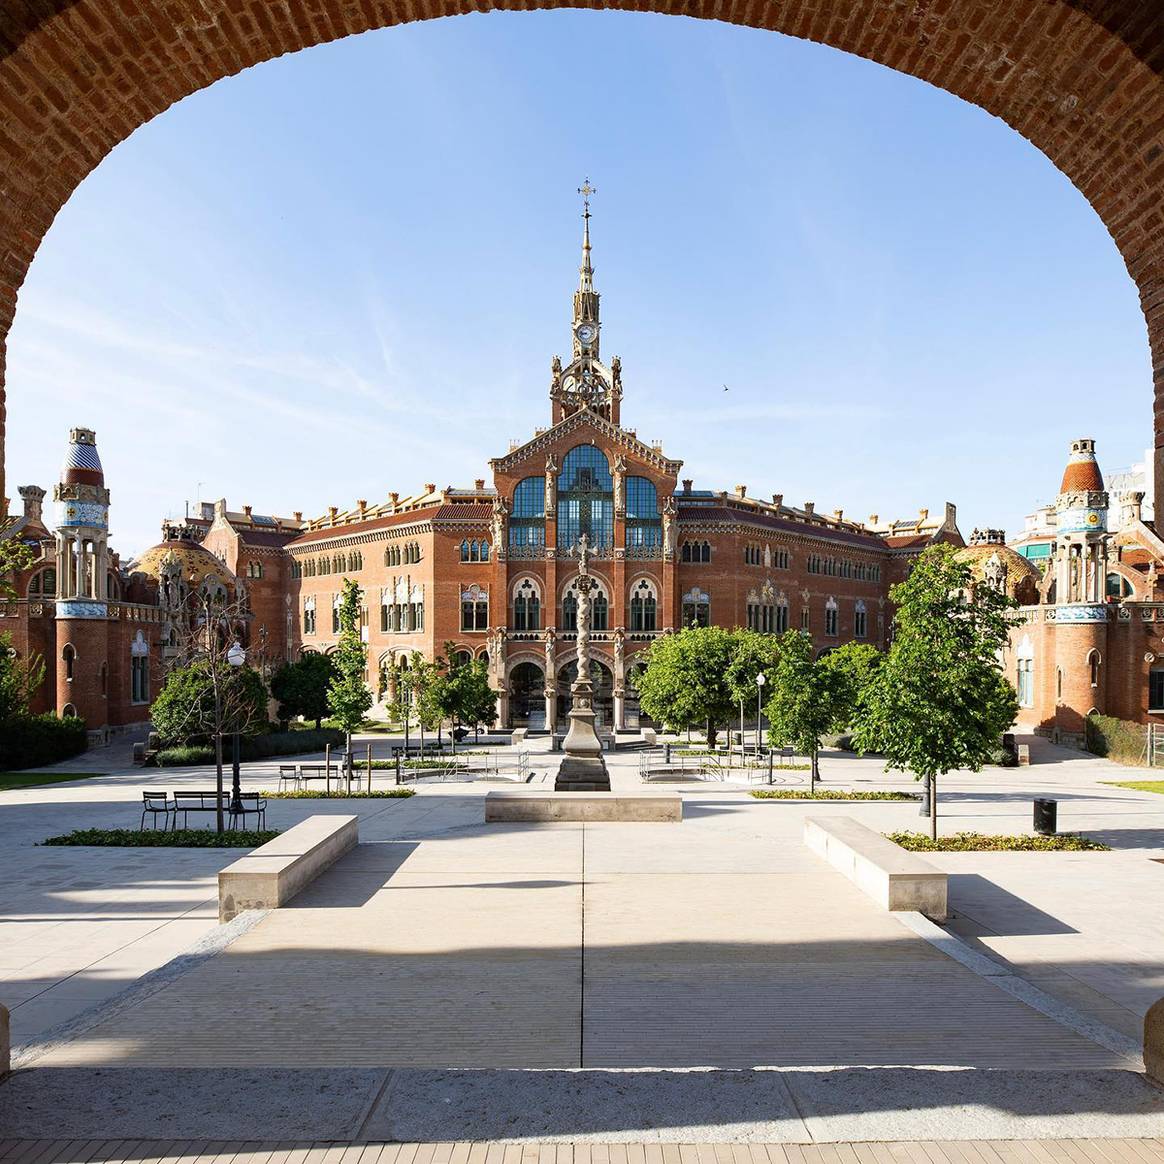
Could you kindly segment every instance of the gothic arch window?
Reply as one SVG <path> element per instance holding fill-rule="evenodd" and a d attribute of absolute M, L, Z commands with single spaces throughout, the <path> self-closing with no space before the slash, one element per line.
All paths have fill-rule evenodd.
<path fill-rule="evenodd" d="M 1100 684 L 1102 658 L 1098 650 L 1092 649 L 1087 656 L 1089 671 L 1090 686 L 1094 688 L 1098 688 Z"/>
<path fill-rule="evenodd" d="M 535 631 L 540 629 L 541 601 L 540 586 L 531 578 L 527 577 L 518 581 L 514 588 L 513 609 L 513 629 L 520 631 Z"/>
<path fill-rule="evenodd" d="M 694 587 L 682 598 L 682 623 L 684 627 L 696 626 L 705 627 L 710 625 L 710 599 L 708 593 Z"/>
<path fill-rule="evenodd" d="M 1106 574 L 1105 592 L 1107 597 L 1120 599 L 1130 597 L 1133 592 L 1132 584 L 1116 572 Z"/>
<path fill-rule="evenodd" d="M 646 551 L 662 545 L 662 522 L 659 510 L 656 486 L 649 479 L 637 476 L 627 476 L 626 481 L 626 522 L 625 543 L 627 548 Z"/>
<path fill-rule="evenodd" d="M 834 597 L 830 595 L 827 600 L 825 606 L 825 634 L 831 636 L 836 636 L 838 633 L 838 608 L 837 603 Z"/>
<path fill-rule="evenodd" d="M 460 544 L 460 559 L 461 563 L 475 562 L 488 562 L 490 550 L 489 542 L 465 539 Z"/>
<path fill-rule="evenodd" d="M 77 717 L 77 712 L 75 706 L 68 702 L 64 707 L 62 713 L 63 717 L 68 718 L 73 718 Z"/>
<path fill-rule="evenodd" d="M 310 596 L 304 600 L 303 627 L 303 634 L 316 634 L 316 600 L 314 596 Z"/>
<path fill-rule="evenodd" d="M 1056 695 L 1057 699 L 1062 699 L 1063 679 L 1063 675 L 1062 668 L 1058 667 L 1056 670 Z"/>
<path fill-rule="evenodd" d="M 780 569 L 788 569 L 790 566 L 790 554 L 788 550 L 784 548 L 777 547 L 773 552 L 773 567 Z"/>
<path fill-rule="evenodd" d="M 33 576 L 29 584 L 28 593 L 28 598 L 55 598 L 57 586 L 56 571 L 54 567 L 48 567 Z"/>
<path fill-rule="evenodd" d="M 687 540 L 682 543 L 681 550 L 681 561 L 695 563 L 709 563 L 711 559 L 711 549 L 708 541 L 695 541 Z"/>
<path fill-rule="evenodd" d="M 1016 692 L 1020 707 L 1032 707 L 1034 703 L 1033 684 L 1034 660 L 1033 646 L 1028 635 L 1024 635 L 1016 650 Z"/>
<path fill-rule="evenodd" d="M 461 631 L 484 631 L 488 629 L 488 589 L 475 584 L 461 591 Z"/>
<path fill-rule="evenodd" d="M 595 577 L 591 592 L 591 629 L 595 631 L 604 631 L 609 629 L 609 599 L 603 582 Z M 565 631 L 577 632 L 578 600 L 576 577 L 567 587 L 563 594 L 562 603 L 562 626 Z"/>
<path fill-rule="evenodd" d="M 454 668 L 459 668 L 469 665 L 472 661 L 472 655 L 470 651 L 466 649 L 459 649 L 453 655 L 451 662 Z"/>
<path fill-rule="evenodd" d="M 66 644 L 62 651 L 62 660 L 64 664 L 66 682 L 73 682 L 75 672 L 76 652 L 74 647 L 70 644 Z"/>
<path fill-rule="evenodd" d="M 865 604 L 862 600 L 858 600 L 854 609 L 854 638 L 863 639 L 867 637 L 867 610 Z"/>
<path fill-rule="evenodd" d="M 247 563 L 247 569 L 246 574 L 248 578 L 257 579 L 261 579 L 264 575 L 263 566 L 260 561 L 252 560 Z"/>
<path fill-rule="evenodd" d="M 339 634 L 341 629 L 340 620 L 340 612 L 343 600 L 342 594 L 337 592 L 333 595 L 332 604 L 332 634 Z"/>
<path fill-rule="evenodd" d="M 361 551 L 353 551 L 349 557 L 349 561 L 350 569 L 354 572 L 359 571 L 363 569 L 363 559 Z"/>
<path fill-rule="evenodd" d="M 781 634 L 789 629 L 789 607 L 787 597 L 782 591 L 777 597 L 775 604 L 775 618 L 774 633 Z"/>
<path fill-rule="evenodd" d="M 545 543 L 545 478 L 541 476 L 530 476 L 519 481 L 515 488 L 509 524 L 509 546 L 514 547 L 542 547 Z"/>
<path fill-rule="evenodd" d="M 131 702 L 135 704 L 144 704 L 150 701 L 149 684 L 149 643 L 142 631 L 138 630 L 130 645 L 131 665 L 130 669 L 131 687 Z"/>
<path fill-rule="evenodd" d="M 290 575 L 292 579 L 298 579 L 302 577 L 302 563 L 297 559 L 292 559 L 290 565 Z"/>
<path fill-rule="evenodd" d="M 589 544 L 594 549 L 608 549 L 613 543 L 613 480 L 607 459 L 600 449 L 593 445 L 578 445 L 565 455 L 559 476 L 557 493 L 558 549 L 563 552 L 572 549 L 584 534 Z"/>
<path fill-rule="evenodd" d="M 630 628 L 632 632 L 653 632 L 657 630 L 657 592 L 654 583 L 644 577 L 632 585 L 630 601 Z"/>

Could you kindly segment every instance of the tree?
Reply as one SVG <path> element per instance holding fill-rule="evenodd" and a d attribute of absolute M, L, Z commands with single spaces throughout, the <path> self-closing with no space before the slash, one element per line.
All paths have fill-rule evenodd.
<path fill-rule="evenodd" d="M 931 837 L 937 837 L 937 777 L 957 768 L 982 769 L 1018 712 L 1015 692 L 1001 671 L 1000 654 L 1008 639 L 1008 610 L 1016 604 L 1002 592 L 981 584 L 972 587 L 969 568 L 957 559 L 955 548 L 939 544 L 924 551 L 905 580 L 892 588 L 889 596 L 896 606 L 893 643 L 884 662 L 876 671 L 861 708 L 854 741 L 865 750 L 883 752 L 887 768 L 909 771 L 930 783 Z"/>
<path fill-rule="evenodd" d="M 297 716 L 314 721 L 317 730 L 329 709 L 328 688 L 337 671 L 331 657 L 312 651 L 307 651 L 297 660 L 283 665 L 271 680 L 271 695 L 279 701 L 279 717 L 285 721 Z"/>
<path fill-rule="evenodd" d="M 734 654 L 735 638 L 734 633 L 719 626 L 688 628 L 654 641 L 647 652 L 646 667 L 638 679 L 640 706 L 652 718 L 678 728 L 688 728 L 701 724 L 706 725 L 708 746 L 714 748 L 717 729 L 730 721 L 737 704 L 726 675 Z"/>
<path fill-rule="evenodd" d="M 740 709 L 741 756 L 743 752 L 743 727 L 744 711 L 757 705 L 757 692 L 761 690 L 757 682 L 758 676 L 763 673 L 767 682 L 769 672 L 775 665 L 778 652 L 776 636 L 746 629 L 738 629 L 733 632 L 734 643 L 732 657 L 726 672 L 726 677 L 733 699 Z M 757 741 L 759 737 L 760 726 L 757 722 Z"/>
<path fill-rule="evenodd" d="M 248 651 L 248 664 L 233 666 L 230 661 L 232 650 L 241 642 L 252 616 L 244 596 L 228 602 L 224 596 L 203 593 L 199 605 L 199 617 L 191 621 L 177 641 L 175 661 L 156 700 L 151 707 L 151 718 L 160 735 L 171 742 L 184 742 L 196 738 L 210 738 L 215 754 L 217 800 L 216 831 L 224 832 L 223 799 L 223 734 L 252 734 L 266 724 L 268 695 L 261 671 L 265 631 L 260 630 L 258 647 Z"/>
<path fill-rule="evenodd" d="M 366 683 L 367 651 L 360 634 L 362 596 L 358 583 L 345 577 L 338 612 L 340 632 L 336 649 L 332 657 L 335 671 L 327 689 L 328 708 L 345 733 L 345 766 L 350 783 L 352 767 L 351 734 L 362 725 L 365 714 L 372 707 L 373 697 Z"/>
<path fill-rule="evenodd" d="M 880 664 L 884 661 L 885 655 L 869 643 L 850 642 L 824 655 L 820 662 L 837 676 L 838 684 L 834 705 L 835 719 L 832 731 L 842 731 L 853 727 Z"/>
<path fill-rule="evenodd" d="M 32 699 L 44 680 L 46 666 L 43 659 L 38 653 L 23 659 L 18 657 L 9 634 L 0 634 L 0 729 L 28 716 Z"/>
<path fill-rule="evenodd" d="M 15 598 L 17 594 L 14 582 L 16 573 L 24 570 L 33 564 L 35 557 L 34 551 L 27 543 L 12 539 L 0 540 L 0 598 Z"/>
<path fill-rule="evenodd" d="M 481 659 L 453 668 L 450 675 L 453 715 L 457 723 L 471 726 L 478 730 L 481 725 L 491 726 L 497 720 L 496 694 L 490 685 L 487 664 Z"/>
<path fill-rule="evenodd" d="M 850 686 L 840 668 L 828 664 L 827 657 L 816 660 L 811 638 L 801 630 L 790 630 L 780 637 L 776 665 L 769 672 L 769 700 L 765 710 L 769 723 L 769 737 L 773 746 L 792 745 L 799 752 L 810 757 L 810 788 L 814 793 L 819 774 L 819 750 L 822 737 L 835 729 L 851 710 Z"/>

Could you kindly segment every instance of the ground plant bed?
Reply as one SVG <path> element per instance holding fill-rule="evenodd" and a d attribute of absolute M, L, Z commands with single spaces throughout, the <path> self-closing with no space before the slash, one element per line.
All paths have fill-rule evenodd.
<path fill-rule="evenodd" d="M 907 831 L 901 831 L 885 834 L 888 838 L 907 850 L 925 852 L 988 851 L 1111 851 L 1109 846 L 1078 834 L 1069 833 L 1053 835 L 993 835 L 970 832 L 962 832 L 931 839 L 928 835 Z"/>
<path fill-rule="evenodd" d="M 103 776 L 108 774 L 103 772 L 2 772 L 0 776 L 0 791 L 15 790 Z"/>
<path fill-rule="evenodd" d="M 79 829 L 71 833 L 47 838 L 41 844 L 51 846 L 157 847 L 202 848 L 238 848 L 253 849 L 279 836 L 281 830 L 230 830 L 219 833 L 211 829 L 153 830 L 121 829 L 94 829 Z"/>
<path fill-rule="evenodd" d="M 750 790 L 751 797 L 763 800 L 799 800 L 846 801 L 909 801 L 918 799 L 913 794 L 897 791 L 854 791 L 831 789 L 817 789 L 813 791 L 806 789 L 765 788 Z"/>
<path fill-rule="evenodd" d="M 413 788 L 395 787 L 387 789 L 364 790 L 354 787 L 350 792 L 342 789 L 336 790 L 320 790 L 304 789 L 281 791 L 265 791 L 260 794 L 265 798 L 278 799 L 367 799 L 390 798 L 408 798 L 417 794 Z"/>
<path fill-rule="evenodd" d="M 1107 785 L 1134 790 L 1154 793 L 1164 795 L 1164 780 L 1146 780 L 1141 781 L 1101 782 Z"/>

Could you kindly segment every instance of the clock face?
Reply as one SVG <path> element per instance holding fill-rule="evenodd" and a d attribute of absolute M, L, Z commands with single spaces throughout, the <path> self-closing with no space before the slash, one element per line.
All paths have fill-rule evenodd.
<path fill-rule="evenodd" d="M 592 324 L 584 323 L 578 327 L 576 334 L 580 342 L 585 345 L 591 344 L 595 338 L 598 330 Z"/>

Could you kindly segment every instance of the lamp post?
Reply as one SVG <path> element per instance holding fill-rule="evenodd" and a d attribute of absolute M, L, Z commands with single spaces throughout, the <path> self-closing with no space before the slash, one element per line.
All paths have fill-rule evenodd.
<path fill-rule="evenodd" d="M 762 697 L 763 689 L 766 682 L 766 676 L 762 671 L 757 674 L 756 680 L 757 690 L 757 743 L 756 754 L 758 759 L 761 753 L 761 729 Z"/>
<path fill-rule="evenodd" d="M 233 735 L 232 760 L 232 793 L 230 811 L 232 818 L 237 819 L 242 813 L 240 777 L 240 734 L 236 726 Z M 246 653 L 239 642 L 235 641 L 228 650 L 226 657 L 228 662 L 232 668 L 237 669 L 242 667 L 246 660 Z"/>

